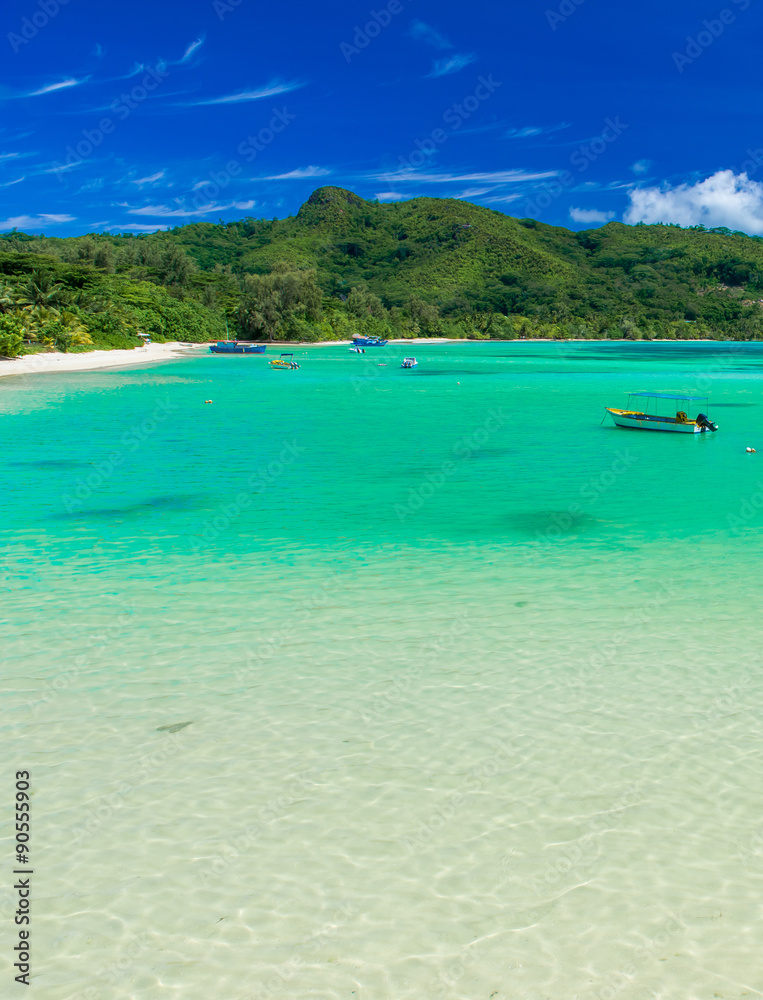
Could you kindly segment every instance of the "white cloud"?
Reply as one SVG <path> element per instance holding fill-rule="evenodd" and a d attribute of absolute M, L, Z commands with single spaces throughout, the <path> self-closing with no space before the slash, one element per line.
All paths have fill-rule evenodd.
<path fill-rule="evenodd" d="M 469 182 L 494 184 L 515 183 L 545 179 L 557 176 L 557 171 L 530 173 L 519 170 L 456 174 L 419 173 L 414 170 L 405 168 L 392 173 L 374 175 L 373 179 L 391 181 L 410 181 L 418 183 L 464 183 Z"/>
<path fill-rule="evenodd" d="M 722 170 L 695 184 L 665 185 L 658 187 L 637 188 L 629 193 L 630 205 L 624 216 L 625 223 L 634 224 L 640 221 L 650 224 L 661 222 L 678 224 L 685 227 L 701 224 L 711 228 L 723 226 L 755 235 L 763 234 L 763 183 L 750 180 L 746 173 L 736 174 L 731 170 Z"/>
<path fill-rule="evenodd" d="M 0 188 L 5 188 L 16 185 L 16 184 L 20 183 L 26 179 L 24 174 L 22 176 L 14 180 L 0 184 Z"/>
<path fill-rule="evenodd" d="M 194 102 L 192 106 L 203 106 L 238 103 L 254 101 L 293 91 L 302 87 L 303 83 L 296 81 L 282 83 L 274 81 L 259 90 L 247 91 L 231 95 Z"/>
<path fill-rule="evenodd" d="M 0 230 L 16 228 L 39 228 L 47 225 L 60 224 L 68 222 L 76 221 L 76 217 L 60 214 L 45 214 L 43 213 L 37 216 L 23 215 L 0 221 Z"/>
<path fill-rule="evenodd" d="M 140 186 L 147 184 L 153 183 L 164 178 L 165 176 L 165 172 L 163 170 L 152 175 L 138 179 L 132 180 L 130 183 Z"/>
<path fill-rule="evenodd" d="M 36 91 L 26 94 L 27 97 L 41 96 L 46 94 L 73 87 L 78 86 L 86 82 L 90 77 L 79 80 L 75 78 L 69 78 L 60 82 L 48 85 Z"/>
<path fill-rule="evenodd" d="M 486 188 L 469 188 L 454 196 L 456 199 L 464 199 L 481 196 L 490 192 L 493 188 Z"/>
<path fill-rule="evenodd" d="M 42 170 L 41 173 L 46 174 L 60 174 L 80 167 L 84 164 L 85 160 L 80 160 L 80 161 L 68 164 L 61 164 Z"/>
<path fill-rule="evenodd" d="M 464 54 L 456 54 L 441 60 L 436 60 L 429 75 L 430 78 L 436 78 L 457 73 L 475 61 L 478 57 L 473 53 L 466 53 Z"/>
<path fill-rule="evenodd" d="M 409 199 L 411 196 L 397 192 L 389 191 L 387 192 L 381 192 L 374 195 L 375 199 L 379 201 L 396 201 Z"/>
<path fill-rule="evenodd" d="M 593 209 L 583 209 L 571 207 L 569 213 L 572 220 L 577 223 L 605 223 L 615 218 L 615 212 L 606 212 Z"/>
<path fill-rule="evenodd" d="M 633 164 L 631 167 L 632 172 L 636 174 L 641 174 L 646 173 L 649 169 L 651 165 L 651 161 L 647 159 L 641 159 Z"/>
<path fill-rule="evenodd" d="M 239 202 L 233 202 L 225 204 L 211 202 L 197 208 L 172 207 L 165 205 L 149 205 L 136 208 L 128 208 L 128 214 L 160 218 L 180 218 L 199 217 L 232 209 L 242 211 L 249 210 L 256 205 L 254 200 Z M 123 202 L 119 207 L 128 207 Z"/>
<path fill-rule="evenodd" d="M 409 30 L 409 36 L 417 40 L 423 41 L 441 50 L 453 48 L 452 44 L 434 28 L 424 22 L 416 19 L 412 24 Z"/>
<path fill-rule="evenodd" d="M 331 170 L 326 168 L 311 165 L 303 168 L 298 168 L 286 173 L 264 177 L 261 179 L 268 180 L 302 179 L 326 176 L 331 175 Z"/>
<path fill-rule="evenodd" d="M 180 60 L 181 64 L 189 60 L 193 53 L 203 45 L 205 40 L 203 37 L 198 38 L 189 45 Z"/>
<path fill-rule="evenodd" d="M 535 137 L 556 132 L 570 127 L 571 123 L 564 122 L 555 125 L 547 126 L 529 126 L 522 128 L 517 128 L 509 129 L 506 133 L 506 138 L 517 139 Z"/>
<path fill-rule="evenodd" d="M 132 231 L 153 232 L 166 230 L 170 227 L 166 224 L 131 224 L 126 225 L 111 227 L 115 230 L 120 231 L 130 230 Z"/>

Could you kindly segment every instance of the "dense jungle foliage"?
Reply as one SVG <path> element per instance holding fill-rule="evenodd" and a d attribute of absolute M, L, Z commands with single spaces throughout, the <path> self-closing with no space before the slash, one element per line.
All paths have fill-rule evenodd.
<path fill-rule="evenodd" d="M 610 223 L 598 229 L 578 233 L 501 213 L 460 200 L 423 198 L 388 204 L 366 201 L 341 188 L 319 188 L 292 218 L 194 224 L 152 234 L 92 235 L 63 239 L 13 232 L 0 235 L 0 355 L 51 348 L 67 351 L 137 346 L 143 333 L 156 341 L 206 341 L 231 335 L 254 340 L 305 341 L 347 339 L 356 333 L 398 337 L 681 339 L 763 339 L 763 240 L 727 230 Z"/>

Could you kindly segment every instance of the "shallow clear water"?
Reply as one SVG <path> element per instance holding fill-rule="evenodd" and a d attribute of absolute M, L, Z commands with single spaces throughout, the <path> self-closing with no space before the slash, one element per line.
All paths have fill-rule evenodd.
<path fill-rule="evenodd" d="M 3 379 L 0 386 L 3 432 L 0 503 L 4 550 L 2 744 L 9 790 L 13 770 L 30 767 L 34 789 L 34 991 L 38 1000 L 81 998 L 354 998 L 358 1000 L 608 998 L 738 998 L 763 991 L 759 942 L 763 857 L 760 616 L 763 507 L 763 349 L 760 345 L 520 344 L 416 346 L 419 368 L 401 372 L 402 347 L 355 356 L 340 346 L 299 350 L 299 372 L 270 371 L 265 358 L 202 357 L 139 369 Z M 708 392 L 720 433 L 693 437 L 626 432 L 600 423 L 604 405 L 622 406 L 633 389 Z M 11 979 L 9 946 L 0 956 L 3 977 Z M 13 896 L 0 895 L 7 921 Z"/>

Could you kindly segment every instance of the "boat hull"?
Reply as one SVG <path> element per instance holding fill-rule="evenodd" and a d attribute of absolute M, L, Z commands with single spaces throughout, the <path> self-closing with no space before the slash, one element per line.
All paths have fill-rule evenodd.
<path fill-rule="evenodd" d="M 606 412 L 611 416 L 615 424 L 620 428 L 674 433 L 691 434 L 704 433 L 707 428 L 698 426 L 695 421 L 679 422 L 676 418 L 621 411 L 606 408 Z"/>
<path fill-rule="evenodd" d="M 210 345 L 210 352 L 217 354 L 233 354 L 237 355 L 264 354 L 266 350 L 266 345 L 248 344 L 241 344 L 220 342 L 214 345 Z"/>
<path fill-rule="evenodd" d="M 387 340 L 382 340 L 378 338 L 353 338 L 353 346 L 358 347 L 382 347 L 387 346 L 388 342 Z"/>

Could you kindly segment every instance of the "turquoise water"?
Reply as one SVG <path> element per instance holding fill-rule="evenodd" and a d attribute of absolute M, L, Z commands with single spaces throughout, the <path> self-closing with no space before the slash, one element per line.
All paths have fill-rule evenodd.
<path fill-rule="evenodd" d="M 200 357 L 141 368 L 0 380 L 3 427 L 0 504 L 6 573 L 2 727 L 6 772 L 29 766 L 35 790 L 35 996 L 44 1000 L 79 998 L 411 998 L 737 998 L 762 991 L 758 936 L 763 855 L 760 622 L 763 507 L 763 348 L 757 344 L 417 344 L 418 369 L 400 371 L 401 346 L 357 356 L 338 346 L 298 349 L 299 371 L 271 371 L 263 358 Z M 605 405 L 622 406 L 630 390 L 708 392 L 719 433 L 692 437 L 628 432 L 600 423 Z"/>

